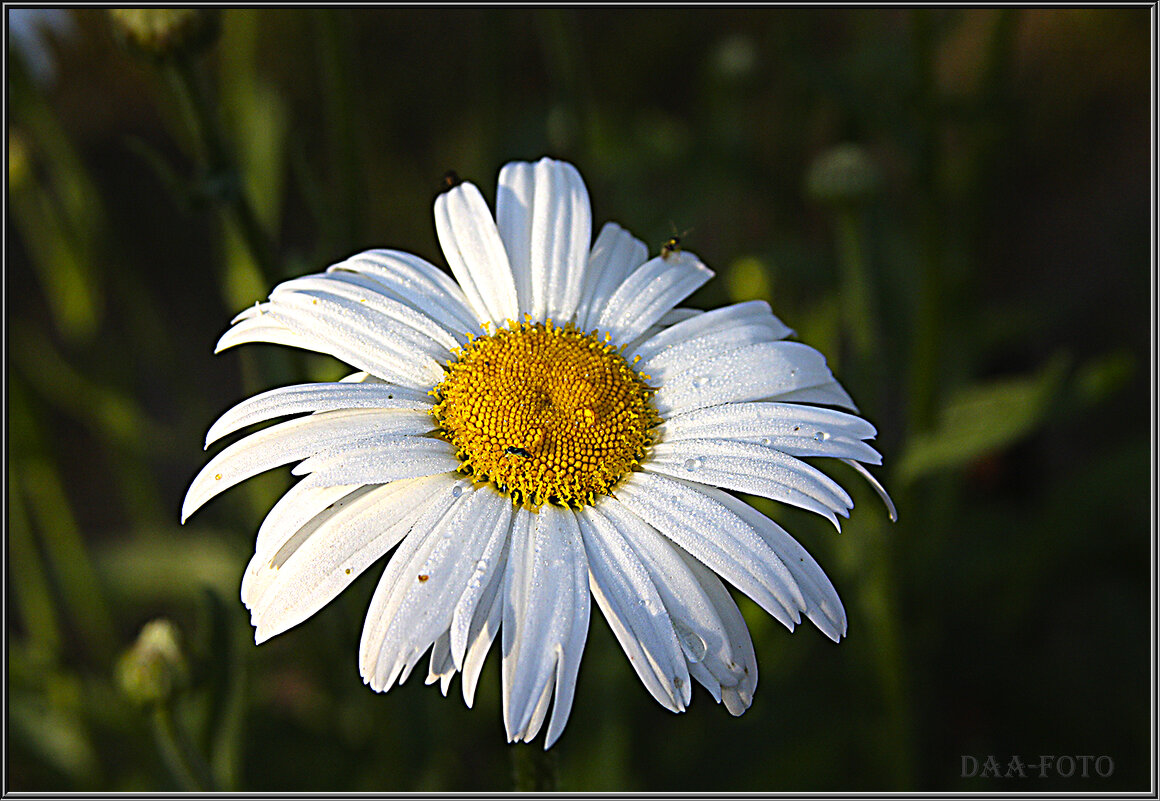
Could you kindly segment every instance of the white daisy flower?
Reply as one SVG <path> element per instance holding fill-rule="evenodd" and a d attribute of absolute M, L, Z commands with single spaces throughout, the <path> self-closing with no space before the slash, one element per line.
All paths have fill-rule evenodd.
<path fill-rule="evenodd" d="M 746 625 L 722 578 L 792 630 L 803 614 L 835 642 L 846 633 L 846 614 L 832 584 L 812 557 L 777 524 L 726 491 L 749 492 L 816 512 L 836 524 L 853 505 L 844 488 L 802 458 L 832 457 L 862 468 L 882 459 L 866 442 L 876 430 L 859 416 L 821 406 L 855 408 L 818 351 L 786 339 L 792 332 L 760 301 L 740 303 L 707 312 L 675 307 L 714 274 L 674 241 L 649 260 L 645 245 L 612 222 L 592 242 L 587 188 L 574 166 L 545 158 L 536 163 L 510 163 L 500 171 L 495 219 L 476 185 L 460 182 L 435 200 L 436 232 L 454 278 L 408 252 L 376 249 L 276 287 L 268 300 L 242 312 L 218 343 L 218 351 L 246 342 L 278 343 L 332 355 L 360 371 L 339 382 L 296 385 L 267 391 L 230 409 L 208 430 L 207 445 L 256 422 L 303 414 L 251 434 L 220 451 L 193 480 L 182 510 L 183 520 L 219 492 L 259 473 L 294 461 L 301 480 L 276 503 L 262 524 L 240 589 L 260 643 L 311 617 L 382 556 L 394 550 L 372 599 L 358 653 L 364 682 L 381 692 L 405 680 L 429 649 L 427 683 L 439 682 L 444 695 L 457 671 L 470 707 L 485 656 L 500 633 L 503 718 L 509 742 L 534 739 L 553 707 L 544 747 L 553 745 L 567 722 L 594 598 L 647 690 L 670 711 L 684 711 L 695 679 L 737 716 L 750 706 L 758 671 Z"/>

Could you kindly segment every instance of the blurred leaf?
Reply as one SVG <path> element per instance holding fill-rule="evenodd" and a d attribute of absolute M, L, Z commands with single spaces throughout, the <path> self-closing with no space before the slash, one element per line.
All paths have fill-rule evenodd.
<path fill-rule="evenodd" d="M 81 786 L 93 786 L 98 772 L 97 758 L 82 724 L 76 717 L 49 706 L 41 696 L 15 689 L 10 693 L 8 706 L 10 734 L 31 749 L 48 764 Z"/>
<path fill-rule="evenodd" d="M 1073 395 L 1078 402 L 1084 405 L 1094 405 L 1111 397 L 1125 387 L 1135 372 L 1135 361 L 1128 351 L 1119 350 L 1090 360 L 1078 368 L 1073 379 Z"/>
<path fill-rule="evenodd" d="M 167 430 L 147 415 L 136 400 L 116 389 L 93 380 L 68 363 L 47 339 L 37 336 L 25 328 L 11 331 L 13 357 L 23 376 L 46 398 L 58 408 L 92 427 L 96 433 L 106 440 L 129 447 L 135 452 L 152 452 L 158 444 L 174 441 Z"/>
<path fill-rule="evenodd" d="M 286 170 L 284 154 L 289 131 L 290 116 L 284 94 L 275 86 L 263 80 L 259 40 L 267 20 L 261 11 L 254 9 L 231 9 L 225 16 L 219 58 L 217 77 L 220 95 L 220 107 L 226 139 L 232 143 L 245 192 L 253 203 L 254 211 L 266 231 L 275 230 L 283 201 Z"/>
<path fill-rule="evenodd" d="M 42 181 L 33 180 L 31 176 L 20 178 L 15 176 L 29 167 L 10 170 L 9 195 L 14 221 L 35 268 L 58 331 L 69 339 L 89 339 L 98 328 L 100 313 L 100 288 L 91 272 L 94 254 L 91 248 L 70 229 L 78 221 L 68 219 L 58 200 Z M 33 159 L 35 154 L 17 155 L 29 149 L 24 138 L 9 131 L 9 163 L 12 168 L 14 158 Z"/>
<path fill-rule="evenodd" d="M 11 584 L 20 618 L 27 633 L 30 648 L 52 658 L 57 657 L 61 642 L 60 629 L 51 588 L 42 569 L 42 560 L 38 551 L 14 472 L 10 471 L 8 479 L 8 536 Z"/>
<path fill-rule="evenodd" d="M 245 557 L 238 549 L 211 535 L 203 529 L 158 526 L 152 530 L 132 539 L 103 544 L 94 556 L 98 569 L 114 597 L 138 604 L 151 604 L 161 600 L 194 600 L 206 584 L 227 596 L 235 595 Z"/>
<path fill-rule="evenodd" d="M 139 136 L 128 136 L 125 141 L 125 149 L 141 158 L 158 180 L 167 193 L 174 206 L 184 212 L 190 211 L 196 203 L 205 199 L 191 191 L 185 178 L 178 173 L 159 149 Z"/>
<path fill-rule="evenodd" d="M 68 338 L 87 339 L 95 335 L 102 313 L 102 286 L 98 269 L 102 264 L 102 240 L 107 224 L 103 198 L 55 111 L 39 88 L 29 78 L 20 59 L 9 59 L 9 87 L 11 94 L 11 114 L 19 127 L 9 126 L 9 198 L 14 220 L 31 257 L 59 331 Z"/>
<path fill-rule="evenodd" d="M 26 459 L 18 468 L 20 483 L 35 521 L 50 565 L 59 582 L 60 591 L 69 614 L 82 638 L 98 657 L 111 657 L 114 645 L 114 626 L 87 549 L 60 477 L 54 465 L 43 459 Z"/>
<path fill-rule="evenodd" d="M 237 788 L 240 779 L 243 738 L 243 720 L 245 709 L 245 658 L 238 647 L 249 640 L 249 628 L 240 637 L 235 615 L 231 615 L 225 600 L 217 590 L 206 586 L 202 595 L 202 616 L 203 644 L 198 667 L 206 670 L 205 688 L 209 696 L 209 709 L 206 727 L 211 770 L 218 785 L 225 789 Z"/>
<path fill-rule="evenodd" d="M 1067 358 L 1057 354 L 1032 376 L 1001 379 L 970 387 L 953 395 L 942 410 L 934 430 L 917 434 L 911 438 L 895 469 L 896 479 L 900 484 L 907 484 L 929 473 L 964 466 L 992 451 L 1002 448 L 1029 434 L 1044 422 L 1053 400 L 1063 385 Z"/>
<path fill-rule="evenodd" d="M 74 674 L 62 672 L 45 661 L 43 655 L 27 647 L 25 643 L 10 636 L 8 646 L 8 734 L 14 741 L 22 744 L 48 765 L 82 787 L 100 781 L 100 768 L 81 709 L 88 699 L 83 685 Z"/>

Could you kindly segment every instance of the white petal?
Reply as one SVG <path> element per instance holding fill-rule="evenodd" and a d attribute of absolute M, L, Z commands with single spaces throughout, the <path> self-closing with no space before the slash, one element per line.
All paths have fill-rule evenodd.
<path fill-rule="evenodd" d="M 430 340 L 438 346 L 439 352 L 448 351 L 458 346 L 459 342 L 453 334 L 454 329 L 449 329 L 409 303 L 393 298 L 382 284 L 371 277 L 348 271 L 334 271 L 323 274 L 308 275 L 284 282 L 276 287 L 271 294 L 271 299 L 276 302 L 287 294 L 304 294 L 310 297 L 338 297 L 359 305 L 352 308 L 373 315 L 381 315 L 396 323 L 404 325 L 403 334 L 409 329 L 421 335 L 423 340 Z"/>
<path fill-rule="evenodd" d="M 669 377 L 653 397 L 657 411 L 664 417 L 698 408 L 733 402 L 764 400 L 783 400 L 796 391 L 820 388 L 836 384 L 822 354 L 812 348 L 796 342 L 779 341 L 749 345 L 725 354 L 690 363 L 684 372 Z"/>
<path fill-rule="evenodd" d="M 677 551 L 703 588 L 724 628 L 725 655 L 701 661 L 714 682 L 720 687 L 721 700 L 732 715 L 739 716 L 751 705 L 758 677 L 757 663 L 748 629 L 737 605 L 718 577 L 688 554 Z M 704 684 L 711 680 L 706 677 L 698 679 Z M 700 636 L 695 630 L 689 630 L 693 635 Z"/>
<path fill-rule="evenodd" d="M 298 418 L 274 425 L 250 435 L 227 447 L 207 463 L 192 482 L 183 504 L 182 521 L 208 500 L 237 483 L 267 470 L 308 457 L 328 447 L 375 430 L 403 427 L 414 429 L 420 421 L 405 416 L 413 413 L 400 410 L 358 409 L 344 409 Z"/>
<path fill-rule="evenodd" d="M 435 203 L 435 216 L 438 238 L 449 265 L 480 322 L 492 322 L 499 325 L 510 319 L 516 319 L 519 312 L 514 281 L 504 246 L 491 213 L 477 187 L 469 182 L 464 182 L 438 196 Z"/>
<path fill-rule="evenodd" d="M 448 654 L 452 661 L 449 629 L 460 600 L 481 577 L 489 581 L 492 571 L 479 566 L 488 553 L 496 554 L 502 546 L 510 516 L 510 503 L 487 485 L 474 490 L 463 490 L 463 497 L 415 548 L 395 566 L 390 568 L 382 581 L 390 586 L 376 602 L 375 614 L 388 621 L 381 634 L 375 676 L 387 689 L 401 669 L 414 664 L 419 655 L 440 636 L 448 635 Z"/>
<path fill-rule="evenodd" d="M 587 506 L 577 513 L 589 566 L 591 591 L 637 674 L 656 700 L 671 711 L 683 712 L 690 699 L 691 683 L 683 652 L 661 598 L 647 570 L 616 526 L 595 507 Z"/>
<path fill-rule="evenodd" d="M 628 276 L 648 259 L 646 245 L 615 223 L 609 222 L 604 225 L 591 249 L 576 317 L 576 326 L 585 332 L 595 327 L 601 311 L 618 288 Z"/>
<path fill-rule="evenodd" d="M 555 683 L 555 696 L 552 717 L 545 740 L 545 749 L 560 735 L 570 711 L 580 659 L 587 634 L 589 613 L 588 567 L 575 516 L 569 510 L 547 505 L 534 514 L 523 509 L 517 510 L 506 574 L 502 633 L 503 661 L 502 666 L 505 727 L 510 741 L 526 740 L 536 734 L 537 708 L 548 688 Z"/>
<path fill-rule="evenodd" d="M 722 330 L 706 333 L 669 346 L 653 356 L 636 364 L 637 370 L 650 376 L 652 383 L 663 385 L 672 377 L 689 369 L 690 365 L 705 361 L 711 361 L 743 347 L 755 344 L 775 341 L 772 330 L 763 323 L 732 325 Z"/>
<path fill-rule="evenodd" d="M 782 339 L 794 332 L 772 314 L 767 302 L 756 300 L 738 303 L 718 308 L 672 324 L 656 335 L 645 341 L 635 352 L 644 362 L 652 359 L 675 345 L 710 334 L 722 332 L 738 326 L 761 325 L 769 330 L 768 340 Z"/>
<path fill-rule="evenodd" d="M 502 168 L 499 175 L 496 198 L 496 223 L 508 257 L 516 291 L 518 308 L 521 313 L 531 314 L 533 310 L 530 249 L 535 183 L 536 165 L 529 162 L 510 162 Z"/>
<path fill-rule="evenodd" d="M 379 670 L 389 675 L 394 666 L 403 663 L 409 664 L 441 634 L 449 631 L 461 599 L 471 591 L 474 582 L 484 586 L 494 568 L 491 564 L 480 565 L 489 553 L 495 561 L 507 532 L 511 503 L 486 485 L 477 489 L 461 491 L 463 496 L 404 563 L 391 570 L 392 584 L 377 609 L 377 614 L 388 620 L 379 647 Z"/>
<path fill-rule="evenodd" d="M 450 650 L 456 668 L 462 668 L 467 651 L 486 619 L 479 616 L 479 607 L 484 605 L 490 612 L 490 598 L 485 603 L 485 597 L 490 589 L 493 597 L 500 583 L 495 578 L 502 575 L 513 515 L 513 506 L 507 497 L 491 491 L 488 510 L 482 516 L 473 534 L 477 536 L 474 548 L 462 558 L 475 560 L 473 570 L 454 608 L 450 625 Z"/>
<path fill-rule="evenodd" d="M 682 481 L 652 473 L 637 472 L 618 487 L 614 496 L 627 508 L 746 594 L 791 630 L 800 619 L 798 612 L 805 608 L 805 602 L 789 570 L 767 543 L 743 520 L 694 486 Z"/>
<path fill-rule="evenodd" d="M 486 656 L 501 626 L 504 579 L 506 574 L 506 561 L 510 537 L 510 533 L 505 539 L 504 546 L 497 568 L 479 600 L 472 622 L 468 637 L 469 644 L 463 662 L 462 692 L 466 706 L 472 707 L 479 676 Z"/>
<path fill-rule="evenodd" d="M 613 342 L 624 344 L 635 338 L 713 276 L 712 272 L 691 253 L 683 251 L 668 258 L 657 257 L 640 266 L 619 287 L 603 308 L 595 326 L 598 331 L 609 332 Z"/>
<path fill-rule="evenodd" d="M 818 385 L 769 396 L 767 399 L 783 402 L 814 404 L 824 404 L 846 408 L 857 413 L 858 408 L 844 388 L 836 380 L 832 379 Z"/>
<path fill-rule="evenodd" d="M 375 488 L 347 486 L 323 488 L 304 488 L 300 481 L 284 494 L 266 516 L 257 535 L 254 555 L 243 575 L 241 583 L 241 600 L 249 609 L 277 574 L 266 569 L 273 567 L 275 557 L 281 555 L 287 557 L 316 527 L 316 522 L 321 522 L 334 506 L 355 498 Z"/>
<path fill-rule="evenodd" d="M 444 632 L 432 645 L 428 676 L 424 683 L 429 685 L 439 681 L 442 694 L 446 697 L 452 678 L 457 671 L 450 654 L 449 637 L 448 632 Z"/>
<path fill-rule="evenodd" d="M 306 350 L 317 350 L 315 339 L 297 334 L 281 323 L 263 312 L 259 315 L 237 320 L 220 338 L 215 347 L 215 353 L 219 353 L 229 348 L 248 343 L 264 343 L 281 345 Z"/>
<path fill-rule="evenodd" d="M 728 704 L 742 697 L 751 698 L 757 677 L 757 667 L 749 632 L 734 602 L 715 574 L 630 511 L 615 498 L 607 497 L 600 500 L 599 509 L 619 529 L 647 569 L 673 622 L 690 674 L 706 687 L 719 704 L 724 694 Z"/>
<path fill-rule="evenodd" d="M 863 465 L 852 459 L 842 459 L 863 476 L 879 496 L 883 502 L 888 512 L 889 518 L 892 522 L 896 522 L 898 517 L 896 508 L 889 494 L 884 487 Z"/>
<path fill-rule="evenodd" d="M 793 575 L 806 602 L 805 611 L 812 622 L 831 639 L 837 641 L 845 634 L 847 622 L 844 608 L 832 584 L 822 569 L 808 552 L 780 526 L 757 510 L 726 492 L 710 488 L 704 488 L 705 494 L 733 512 L 755 530 L 778 555 Z"/>
<path fill-rule="evenodd" d="M 294 292 L 280 295 L 277 300 L 264 305 L 264 314 L 312 342 L 309 349 L 334 356 L 342 361 L 386 379 L 415 387 L 430 387 L 443 379 L 443 362 L 449 354 L 428 337 L 419 334 L 412 328 L 380 314 L 374 314 L 355 301 L 319 293 Z"/>
<path fill-rule="evenodd" d="M 804 462 L 773 448 L 756 444 L 720 439 L 690 439 L 653 445 L 645 469 L 682 479 L 755 494 L 817 512 L 838 526 L 835 513 L 846 517 L 854 502 L 841 486 L 819 470 Z"/>
<path fill-rule="evenodd" d="M 274 389 L 249 398 L 231 408 L 213 424 L 206 436 L 206 446 L 229 434 L 255 423 L 286 415 L 354 408 L 429 410 L 434 403 L 428 393 L 421 390 L 384 383 L 333 382 L 294 385 Z"/>
<path fill-rule="evenodd" d="M 425 609 L 439 615 L 441 610 L 420 603 L 445 582 L 442 577 L 429 588 L 422 586 L 431 582 L 420 577 L 432 575 L 422 572 L 423 561 L 433 548 L 444 540 L 443 532 L 455 533 L 451 525 L 462 526 L 463 520 L 458 511 L 474 498 L 471 480 L 463 478 L 440 486 L 439 491 L 429 497 L 422 512 L 389 561 L 372 598 L 360 644 L 360 670 L 365 681 L 374 689 L 381 692 L 388 690 L 405 670 L 409 671 L 419 657 L 446 628 L 446 624 L 433 626 L 429 617 L 422 632 L 392 629 L 394 618 L 405 601 L 411 610 L 423 613 Z M 400 637 L 412 634 L 409 640 L 400 643 Z"/>
<path fill-rule="evenodd" d="M 455 454 L 454 446 L 440 439 L 428 437 L 400 435 L 388 430 L 329 445 L 299 464 L 291 471 L 296 475 L 311 474 L 310 486 L 329 486 L 343 484 L 375 484 L 457 470 L 460 463 Z"/>
<path fill-rule="evenodd" d="M 658 441 L 675 441 L 710 438 L 737 440 L 765 445 L 797 457 L 824 456 L 855 459 L 873 464 L 881 464 L 881 455 L 860 440 L 873 438 L 876 432 L 873 426 L 861 418 L 839 411 L 797 404 L 758 402 L 725 404 L 700 408 L 667 418 L 656 431 Z"/>
<path fill-rule="evenodd" d="M 357 485 L 326 487 L 304 487 L 301 481 L 290 488 L 274 505 L 267 514 L 258 530 L 255 542 L 255 554 L 266 552 L 267 560 L 299 529 L 333 504 L 364 488 Z"/>
<path fill-rule="evenodd" d="M 389 250 L 371 250 L 359 254 L 327 269 L 334 272 L 349 271 L 372 277 L 383 285 L 385 292 L 396 299 L 413 306 L 456 334 L 478 331 L 478 321 L 459 285 L 442 270 L 417 256 L 404 252 Z"/>
<path fill-rule="evenodd" d="M 256 641 L 261 642 L 298 624 L 326 605 L 366 569 L 400 541 L 434 494 L 445 491 L 454 482 L 448 475 L 373 488 L 326 517 L 302 538 L 301 544 L 287 557 L 277 556 L 260 567 L 260 572 L 273 574 L 273 579 L 251 603 L 252 621 L 256 628 Z M 303 528 L 312 528 L 313 521 Z"/>
<path fill-rule="evenodd" d="M 539 321 L 551 318 L 562 324 L 571 321 L 579 304 L 591 237 L 591 215 L 588 194 L 580 175 L 571 164 L 544 158 L 536 163 L 510 163 L 501 171 L 497 193 L 497 216 L 500 233 L 509 256 L 519 292 L 519 309 Z"/>
<path fill-rule="evenodd" d="M 636 354 L 643 344 L 670 326 L 688 319 L 699 316 L 706 313 L 700 310 L 679 307 L 671 310 L 664 315 L 654 324 L 650 326 L 635 338 L 629 341 L 625 347 L 625 354 Z"/>

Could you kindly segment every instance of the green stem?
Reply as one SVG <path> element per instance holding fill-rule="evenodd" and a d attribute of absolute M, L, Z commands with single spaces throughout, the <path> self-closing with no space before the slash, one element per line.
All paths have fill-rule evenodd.
<path fill-rule="evenodd" d="M 219 206 L 225 223 L 234 228 L 249 254 L 267 282 L 274 280 L 276 273 L 272 247 L 249 200 L 210 103 L 195 64 L 185 59 L 178 59 L 167 64 L 163 69 L 178 101 L 182 116 L 191 133 L 195 150 L 205 174 L 206 189 Z"/>
<path fill-rule="evenodd" d="M 917 126 L 919 131 L 918 175 L 921 195 L 921 252 L 919 272 L 917 277 L 918 299 L 911 365 L 910 396 L 910 429 L 912 433 L 929 429 L 933 423 L 937 405 L 938 365 L 941 349 L 942 298 L 943 292 L 941 239 L 943 232 L 939 220 L 939 202 L 936 170 L 937 150 L 935 97 L 932 32 L 928 10 L 922 9 L 913 14 L 915 60 L 918 88 Z"/>
<path fill-rule="evenodd" d="M 356 68 L 352 61 L 352 51 L 348 44 L 353 35 L 349 11 L 341 9 L 322 9 L 314 12 L 324 90 L 322 100 L 328 125 L 327 129 L 331 170 L 336 179 L 332 196 L 339 199 L 330 219 L 321 221 L 323 225 L 328 226 L 338 253 L 358 245 L 361 235 L 360 217 L 361 199 L 365 197 L 363 176 L 358 159 L 358 129 L 354 120 L 355 99 L 353 89 L 359 83 L 351 78 Z"/>
<path fill-rule="evenodd" d="M 59 579 L 61 592 L 68 610 L 82 637 L 98 658 L 110 659 L 114 649 L 115 637 L 113 619 L 100 589 L 97 575 L 57 470 L 47 459 L 29 458 L 19 465 L 23 490 L 36 521 L 49 562 Z"/>
<path fill-rule="evenodd" d="M 53 660 L 59 655 L 61 641 L 60 629 L 51 590 L 44 573 L 39 567 L 40 559 L 23 500 L 14 472 L 10 472 L 8 480 L 9 542 L 10 571 L 16 604 L 25 627 L 29 643 L 41 653 Z"/>
<path fill-rule="evenodd" d="M 152 719 L 156 742 L 164 762 L 183 791 L 207 792 L 216 790 L 211 773 L 205 763 L 197 752 L 184 729 L 174 719 L 170 707 L 163 703 L 155 706 L 152 713 Z"/>
<path fill-rule="evenodd" d="M 558 764 L 555 752 L 545 750 L 535 745 L 527 744 L 512 744 L 511 748 L 514 788 L 517 792 L 553 792 L 557 790 L 558 780 Z"/>
<path fill-rule="evenodd" d="M 853 381 L 863 406 L 870 409 L 879 408 L 881 371 L 878 366 L 882 361 L 877 318 L 868 261 L 864 216 L 858 206 L 846 205 L 837 209 L 836 219 L 838 256 L 841 273 L 841 296 L 846 329 L 853 352 Z"/>

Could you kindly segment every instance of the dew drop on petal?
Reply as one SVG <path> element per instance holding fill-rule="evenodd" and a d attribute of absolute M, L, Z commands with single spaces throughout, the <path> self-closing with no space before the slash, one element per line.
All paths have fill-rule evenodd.
<path fill-rule="evenodd" d="M 815 441 L 822 442 L 827 440 L 831 437 L 828 433 L 821 431 L 817 431 L 813 437 Z"/>
<path fill-rule="evenodd" d="M 674 627 L 683 651 L 688 661 L 692 663 L 699 663 L 705 658 L 707 651 L 707 646 L 703 638 L 681 623 L 674 621 Z"/>
<path fill-rule="evenodd" d="M 760 442 L 762 446 L 769 446 L 772 444 L 772 440 L 768 437 L 763 437 Z"/>
<path fill-rule="evenodd" d="M 691 472 L 699 469 L 702 463 L 700 458 L 689 458 L 684 463 L 684 467 L 686 470 Z"/>
<path fill-rule="evenodd" d="M 452 497 L 457 498 L 461 496 L 464 488 L 460 485 L 455 485 L 451 491 Z"/>

